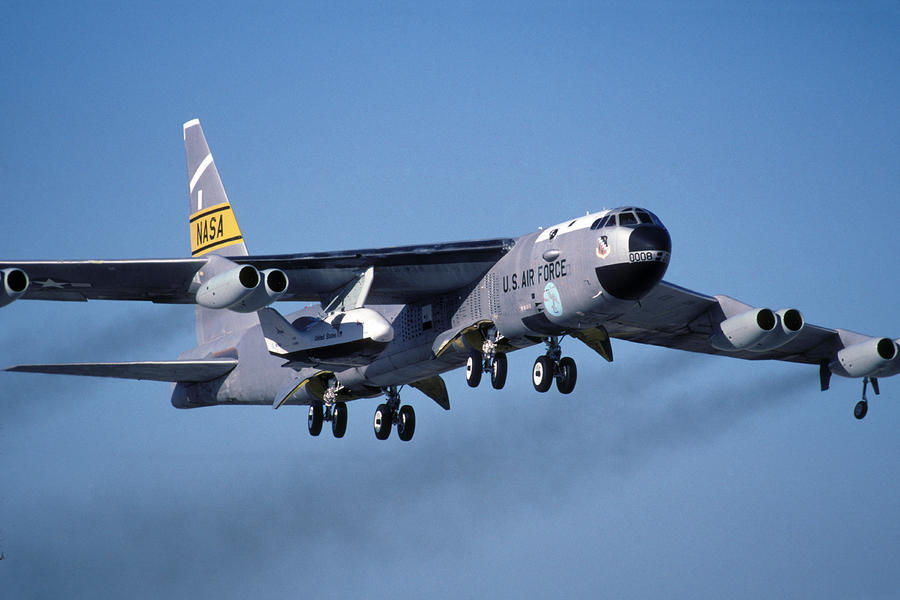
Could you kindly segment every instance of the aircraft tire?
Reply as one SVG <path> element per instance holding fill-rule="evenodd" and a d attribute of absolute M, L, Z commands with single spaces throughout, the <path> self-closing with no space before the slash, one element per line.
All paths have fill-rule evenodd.
<path fill-rule="evenodd" d="M 321 433 L 324 417 L 322 406 L 317 404 L 310 405 L 308 417 L 308 429 L 311 436 L 317 436 Z"/>
<path fill-rule="evenodd" d="M 397 426 L 399 438 L 403 441 L 410 441 L 414 435 L 415 427 L 415 413 L 413 407 L 409 405 L 405 405 L 400 408 L 398 422 Z"/>
<path fill-rule="evenodd" d="M 508 367 L 507 356 L 503 353 L 498 353 L 494 355 L 491 367 L 491 383 L 493 388 L 498 390 L 503 388 L 506 382 Z"/>
<path fill-rule="evenodd" d="M 478 387 L 481 381 L 482 373 L 483 359 L 481 353 L 474 351 L 468 356 L 466 363 L 466 381 L 470 387 Z"/>
<path fill-rule="evenodd" d="M 374 419 L 374 429 L 376 438 L 380 440 L 386 440 L 390 434 L 392 426 L 392 420 L 390 411 L 387 404 L 380 404 L 376 409 Z"/>
<path fill-rule="evenodd" d="M 345 402 L 336 402 L 333 407 L 332 431 L 334 438 L 342 438 L 346 431 L 348 420 L 348 410 Z"/>
<path fill-rule="evenodd" d="M 542 393 L 548 391 L 553 381 L 553 364 L 550 358 L 545 355 L 540 355 L 535 361 L 532 374 L 532 380 L 535 390 Z"/>
<path fill-rule="evenodd" d="M 557 387 L 560 393 L 565 394 L 571 393 L 574 389 L 577 378 L 577 370 L 575 361 L 569 357 L 563 357 L 559 363 L 559 375 L 556 381 Z"/>
<path fill-rule="evenodd" d="M 863 400 L 858 402 L 855 406 L 854 411 L 854 416 L 857 420 L 861 420 L 865 418 L 868 408 L 867 401 Z"/>

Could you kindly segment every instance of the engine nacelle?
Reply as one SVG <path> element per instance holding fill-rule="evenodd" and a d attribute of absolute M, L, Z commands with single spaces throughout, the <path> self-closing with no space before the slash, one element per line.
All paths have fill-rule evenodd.
<path fill-rule="evenodd" d="M 846 347 L 838 352 L 835 360 L 830 363 L 829 367 L 832 372 L 838 375 L 848 377 L 872 377 L 880 375 L 882 371 L 889 370 L 898 357 L 898 344 L 888 338 L 872 338 L 872 339 Z"/>
<path fill-rule="evenodd" d="M 288 284 L 288 279 L 285 273 L 279 269 L 268 269 L 261 272 L 261 282 L 254 291 L 237 303 L 228 307 L 229 310 L 246 313 L 253 312 L 270 305 L 279 299 L 287 292 Z"/>
<path fill-rule="evenodd" d="M 24 294 L 30 283 L 30 281 L 26 273 L 20 269 L 14 268 L 0 269 L 0 307 L 5 306 L 13 302 Z"/>
<path fill-rule="evenodd" d="M 202 306 L 215 309 L 227 309 L 237 312 L 253 312 L 267 306 L 282 297 L 287 290 L 288 280 L 284 272 L 278 269 L 269 269 L 261 273 L 251 265 L 243 265 L 213 277 L 201 286 L 196 295 L 196 302 Z"/>
<path fill-rule="evenodd" d="M 746 349 L 755 352 L 761 352 L 778 348 L 784 345 L 796 337 L 800 332 L 805 324 L 802 314 L 797 309 L 781 309 L 775 313 L 777 320 L 777 324 L 774 330 L 765 335 L 762 340 Z"/>
<path fill-rule="evenodd" d="M 773 311 L 767 308 L 752 309 L 723 321 L 719 325 L 720 331 L 710 337 L 710 342 L 715 348 L 725 351 L 747 350 L 758 344 L 775 331 L 778 324 L 778 319 Z"/>

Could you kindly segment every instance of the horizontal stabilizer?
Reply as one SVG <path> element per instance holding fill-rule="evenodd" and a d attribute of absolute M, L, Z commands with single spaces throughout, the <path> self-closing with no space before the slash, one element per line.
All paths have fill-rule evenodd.
<path fill-rule="evenodd" d="M 238 364 L 237 359 L 214 359 L 209 360 L 142 361 L 138 362 L 49 364 L 21 365 L 6 368 L 5 371 L 36 373 L 73 375 L 127 379 L 192 383 L 209 381 L 232 371 Z"/>

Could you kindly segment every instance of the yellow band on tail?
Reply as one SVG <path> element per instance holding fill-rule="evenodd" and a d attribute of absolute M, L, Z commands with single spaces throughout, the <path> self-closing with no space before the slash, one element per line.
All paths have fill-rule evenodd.
<path fill-rule="evenodd" d="M 206 208 L 191 215 L 190 219 L 191 239 L 191 256 L 199 256 L 211 251 L 242 242 L 243 238 L 230 204 L 226 202 Z"/>

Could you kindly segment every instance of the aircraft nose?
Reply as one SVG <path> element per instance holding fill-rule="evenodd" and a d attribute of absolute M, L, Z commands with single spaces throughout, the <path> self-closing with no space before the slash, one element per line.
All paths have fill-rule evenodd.
<path fill-rule="evenodd" d="M 628 244 L 630 253 L 636 252 L 647 251 L 665 252 L 668 255 L 671 251 L 671 239 L 669 233 L 664 227 L 655 225 L 644 225 L 633 229 L 630 234 Z"/>
<path fill-rule="evenodd" d="M 595 269 L 598 280 L 605 292 L 616 298 L 627 300 L 638 300 L 647 294 L 663 278 L 668 266 L 671 249 L 671 239 L 666 229 L 660 225 L 648 225 L 637 226 L 630 233 L 628 241 L 628 254 L 621 256 L 621 261 L 615 264 L 599 266 Z"/>

